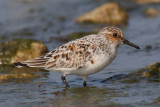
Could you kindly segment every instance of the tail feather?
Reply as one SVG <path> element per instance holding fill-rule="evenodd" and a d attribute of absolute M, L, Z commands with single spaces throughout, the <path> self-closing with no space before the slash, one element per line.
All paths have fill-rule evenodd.
<path fill-rule="evenodd" d="M 14 63 L 14 66 L 19 67 L 25 67 L 23 66 L 28 67 L 40 68 L 44 68 L 46 64 L 46 61 L 47 63 L 48 59 L 43 59 L 39 58 L 41 59 L 35 58 L 37 59 L 29 60 L 27 61 Z"/>
<path fill-rule="evenodd" d="M 43 62 L 23 62 L 23 64 L 25 64 L 29 67 L 44 68 L 46 63 L 45 62 L 41 63 Z"/>
<path fill-rule="evenodd" d="M 26 66 L 27 68 L 27 64 L 24 64 L 20 62 L 17 62 L 13 64 L 15 65 L 13 66 L 20 67 Z"/>
<path fill-rule="evenodd" d="M 52 54 L 54 53 L 51 52 L 49 53 L 48 53 L 42 56 L 38 57 L 34 59 L 21 62 L 14 63 L 15 66 L 20 67 L 26 66 L 29 67 L 41 68 L 45 68 L 46 64 L 51 57 L 52 59 Z"/>

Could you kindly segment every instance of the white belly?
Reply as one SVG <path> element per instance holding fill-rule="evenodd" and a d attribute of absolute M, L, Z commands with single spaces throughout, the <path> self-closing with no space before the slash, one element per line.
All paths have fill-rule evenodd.
<path fill-rule="evenodd" d="M 89 65 L 83 68 L 78 69 L 69 73 L 69 74 L 80 75 L 88 75 L 93 74 L 100 71 L 106 67 L 112 62 L 116 55 L 117 54 L 113 54 L 110 56 L 101 55 L 101 57 L 99 56 L 95 56 L 95 60 L 94 58 L 95 62 L 94 64 L 87 64 Z"/>
<path fill-rule="evenodd" d="M 93 74 L 100 71 L 110 64 L 112 62 L 116 55 L 116 52 L 115 54 L 107 55 L 101 54 L 103 55 L 97 55 L 92 58 L 94 58 L 94 62 L 96 63 L 92 64 L 91 63 L 89 60 L 85 67 L 80 68 L 76 69 L 78 68 L 64 68 L 52 69 L 54 70 L 52 71 L 59 72 L 63 73 L 63 75 L 83 75 L 81 76 Z"/>

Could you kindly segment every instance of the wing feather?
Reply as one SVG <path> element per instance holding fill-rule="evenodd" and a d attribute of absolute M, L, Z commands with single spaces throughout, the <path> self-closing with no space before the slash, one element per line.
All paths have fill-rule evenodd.
<path fill-rule="evenodd" d="M 21 64 L 24 64 L 30 67 L 34 67 L 43 68 L 49 70 L 60 69 L 75 68 L 75 69 L 83 67 L 86 65 L 87 61 L 91 60 L 92 54 L 91 56 L 93 50 L 91 44 L 92 46 L 94 42 L 91 40 L 89 41 L 89 37 L 83 37 L 85 38 L 78 39 L 74 41 L 68 42 L 70 43 L 65 44 L 54 50 L 44 55 L 39 57 L 32 60 L 28 60 L 28 61 L 21 62 Z M 87 38 L 88 40 L 86 40 Z"/>

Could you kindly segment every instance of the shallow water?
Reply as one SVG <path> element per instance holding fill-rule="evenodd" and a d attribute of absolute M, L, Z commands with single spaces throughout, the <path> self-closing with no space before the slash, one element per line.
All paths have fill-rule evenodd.
<path fill-rule="evenodd" d="M 124 32 L 125 37 L 129 40 L 140 46 L 142 50 L 137 50 L 131 47 L 123 45 L 119 48 L 117 56 L 113 63 L 99 73 L 89 76 L 87 83 L 88 83 L 88 87 L 84 88 L 82 86 L 82 81 L 81 77 L 75 76 L 67 76 L 67 80 L 71 87 L 66 89 L 60 78 L 61 74 L 53 72 L 42 71 L 36 72 L 32 70 L 27 71 L 30 73 L 34 73 L 37 76 L 34 78 L 30 78 L 26 81 L 27 80 L 4 81 L 0 83 L 0 106 L 10 107 L 16 106 L 20 107 L 31 106 L 35 107 L 38 106 L 51 106 L 60 107 L 81 106 L 90 106 L 94 107 L 101 106 L 118 106 L 122 107 L 127 106 L 129 107 L 136 106 L 146 107 L 155 106 L 159 107 L 160 103 L 156 102 L 160 96 L 160 82 L 150 82 L 143 80 L 139 82 L 131 83 L 123 83 L 118 81 L 119 79 L 103 82 L 102 81 L 110 77 L 117 75 L 130 73 L 132 70 L 136 70 L 150 64 L 155 62 L 160 61 L 159 53 L 160 49 L 160 16 L 153 18 L 148 18 L 142 13 L 145 8 L 150 7 L 156 7 L 160 9 L 158 4 L 155 4 L 142 6 L 135 4 L 128 0 L 119 1 L 117 0 L 129 13 L 129 21 L 127 26 L 120 26 Z M 50 50 L 51 50 L 64 43 L 59 41 L 55 40 L 50 41 L 51 37 L 65 37 L 65 35 L 75 32 L 88 31 L 92 31 L 98 28 L 102 28 L 107 25 L 90 24 L 84 25 L 78 24 L 74 22 L 74 18 L 106 2 L 108 0 L 103 0 L 99 1 L 95 0 L 82 0 L 80 1 L 70 0 L 67 2 L 64 0 L 0 0 L 0 12 L 1 16 L 0 21 L 0 34 L 1 42 L 9 40 L 13 38 L 31 38 L 40 40 L 45 43 Z M 15 72 L 9 72 L 8 68 L 0 69 L 1 75 L 6 74 L 11 74 Z M 152 48 L 148 50 L 145 47 L 148 45 L 152 46 Z"/>

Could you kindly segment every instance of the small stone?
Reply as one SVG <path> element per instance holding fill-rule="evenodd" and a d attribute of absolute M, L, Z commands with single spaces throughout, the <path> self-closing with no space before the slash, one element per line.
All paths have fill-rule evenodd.
<path fill-rule="evenodd" d="M 157 102 L 159 101 L 154 101 L 155 104 L 159 103 Z"/>
<path fill-rule="evenodd" d="M 147 50 L 151 50 L 152 48 L 152 46 L 150 45 L 148 45 L 144 48 Z"/>
<path fill-rule="evenodd" d="M 143 13 L 147 16 L 150 17 L 154 17 L 158 16 L 158 15 L 160 12 L 158 9 L 152 8 L 148 8 L 146 9 L 145 9 Z"/>
<path fill-rule="evenodd" d="M 124 93 L 124 96 L 127 96 L 128 94 L 129 93 Z"/>

